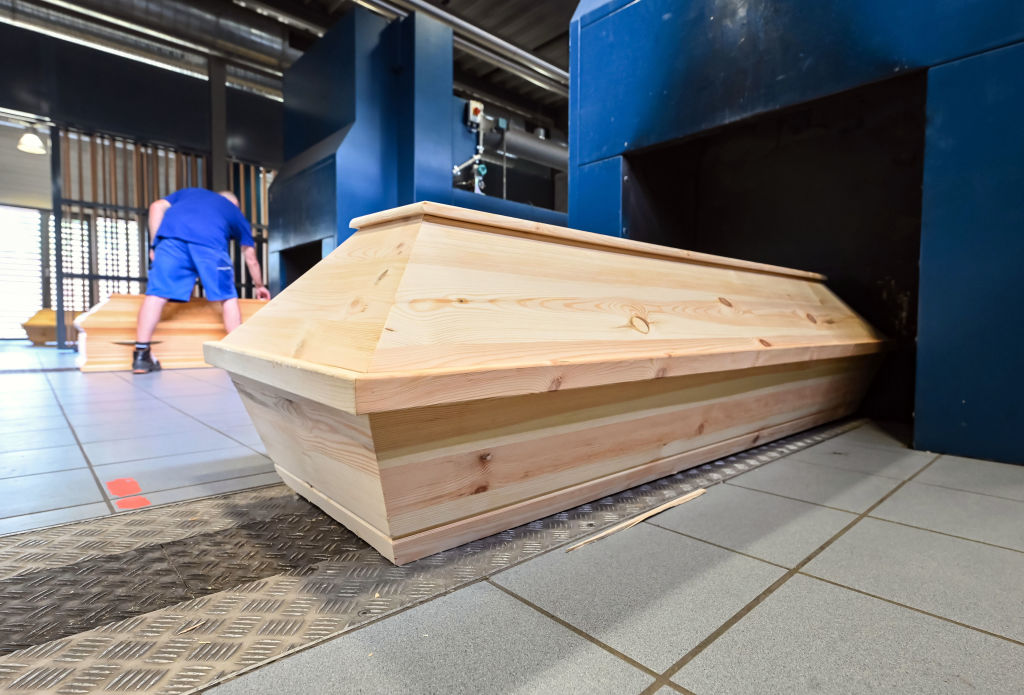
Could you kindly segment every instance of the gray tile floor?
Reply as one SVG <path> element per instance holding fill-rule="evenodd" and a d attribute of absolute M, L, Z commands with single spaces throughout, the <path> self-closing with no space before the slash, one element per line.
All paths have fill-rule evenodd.
<path fill-rule="evenodd" d="M 1024 467 L 910 451 L 882 427 L 868 425 L 712 487 L 703 497 L 571 553 L 559 548 L 448 594 L 230 680 L 210 691 L 220 694 L 247 693 L 575 693 L 1022 693 L 1024 683 Z"/>
<path fill-rule="evenodd" d="M 46 362 L 34 351 L 57 353 L 56 349 L 0 346 L 0 535 L 116 513 L 126 510 L 223 493 L 280 482 L 227 375 L 216 369 L 167 371 L 138 377 L 125 373 L 81 373 L 75 370 L 4 371 L 4 365 Z"/>

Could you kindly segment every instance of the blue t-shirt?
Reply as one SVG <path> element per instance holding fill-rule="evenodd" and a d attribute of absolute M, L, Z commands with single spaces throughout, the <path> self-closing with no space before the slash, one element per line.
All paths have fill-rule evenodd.
<path fill-rule="evenodd" d="M 214 191 L 198 188 L 187 188 L 172 193 L 164 198 L 172 205 L 166 211 L 157 232 L 157 238 L 173 238 L 200 245 L 226 250 L 230 239 L 236 239 L 241 246 L 254 246 L 250 224 L 238 208 L 229 200 Z"/>

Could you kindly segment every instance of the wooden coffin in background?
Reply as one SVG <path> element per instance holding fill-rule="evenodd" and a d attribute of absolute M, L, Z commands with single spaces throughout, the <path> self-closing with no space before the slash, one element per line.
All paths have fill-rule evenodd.
<path fill-rule="evenodd" d="M 55 343 L 57 339 L 56 332 L 56 310 L 48 308 L 42 308 L 21 325 L 30 341 L 36 346 L 44 346 L 48 343 Z M 76 331 L 73 321 L 82 312 L 67 312 L 64 317 L 66 329 L 66 341 L 73 342 L 76 338 Z"/>
<path fill-rule="evenodd" d="M 418 203 L 352 221 L 359 231 L 226 339 L 206 345 L 206 360 L 229 371 L 279 473 L 289 485 L 399 564 L 431 554 L 848 414 L 855 409 L 870 378 L 882 337 L 830 292 L 819 275 L 683 251 L 431 203 Z"/>
<path fill-rule="evenodd" d="M 76 319 L 75 324 L 79 332 L 78 345 L 79 354 L 78 367 L 82 372 L 130 370 L 134 343 L 136 336 L 137 315 L 144 297 L 140 295 L 114 294 Z M 209 367 L 203 356 L 203 342 L 223 338 L 225 334 L 221 311 L 206 300 L 193 298 L 189 303 L 168 302 L 153 338 L 153 354 L 164 369 Z M 267 302 L 253 299 L 239 299 L 243 323 Z"/>

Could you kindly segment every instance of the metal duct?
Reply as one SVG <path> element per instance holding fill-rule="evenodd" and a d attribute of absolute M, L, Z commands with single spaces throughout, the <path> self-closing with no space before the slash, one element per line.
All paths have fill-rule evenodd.
<path fill-rule="evenodd" d="M 213 49 L 231 56 L 235 56 L 281 70 L 287 69 L 302 53 L 288 45 L 287 29 L 276 21 L 229 5 L 214 5 L 193 0 L 36 0 L 58 8 L 109 17 L 132 24 L 134 30 L 145 30 L 149 27 L 165 27 L 167 33 Z"/>
<path fill-rule="evenodd" d="M 200 52 L 157 41 L 114 27 L 21 0 L 0 0 L 0 21 L 132 59 L 137 60 L 202 79 L 207 78 L 207 56 L 210 51 Z M 281 78 L 268 73 L 266 68 L 252 70 L 240 65 L 227 65 L 227 85 L 279 100 L 281 99 Z"/>
<path fill-rule="evenodd" d="M 540 75 L 563 85 L 568 85 L 569 77 L 567 72 L 502 39 L 423 0 L 391 0 L 390 5 L 395 5 L 430 16 L 452 28 L 455 34 L 468 39 L 523 66 L 528 67 Z M 370 4 L 375 4 L 370 0 Z"/>
<path fill-rule="evenodd" d="M 566 71 L 537 57 L 532 54 L 445 11 L 422 0 L 352 0 L 361 6 L 376 12 L 390 19 L 406 16 L 410 11 L 418 11 L 437 20 L 453 29 L 455 47 L 479 59 L 523 78 L 535 85 L 567 98 L 569 77 Z"/>
<path fill-rule="evenodd" d="M 568 168 L 568 151 L 567 147 L 549 140 L 542 139 L 526 131 L 510 127 L 504 134 L 504 140 L 501 131 L 493 130 L 485 134 L 484 142 L 487 147 L 499 151 L 503 148 L 510 155 L 541 164 L 548 167 L 565 172 Z"/>

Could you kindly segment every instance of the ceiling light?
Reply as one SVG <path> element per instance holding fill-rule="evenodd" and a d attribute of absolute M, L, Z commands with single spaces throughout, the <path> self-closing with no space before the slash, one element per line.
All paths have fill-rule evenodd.
<path fill-rule="evenodd" d="M 31 154 L 40 155 L 48 154 L 45 144 L 38 134 L 33 129 L 26 129 L 26 131 L 21 135 L 17 144 L 17 150 Z"/>

